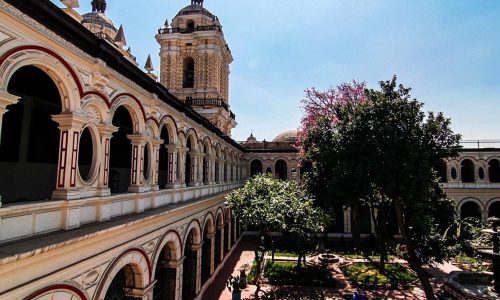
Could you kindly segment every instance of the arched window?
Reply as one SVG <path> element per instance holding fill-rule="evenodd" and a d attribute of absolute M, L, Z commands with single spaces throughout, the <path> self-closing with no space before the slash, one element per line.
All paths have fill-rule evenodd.
<path fill-rule="evenodd" d="M 118 131 L 113 134 L 110 145 L 110 169 L 109 188 L 111 189 L 111 193 L 127 192 L 130 182 L 130 171 L 132 160 L 132 147 L 130 141 L 127 136 L 133 133 L 133 125 L 132 118 L 128 110 L 124 106 L 120 106 L 114 113 L 112 121 L 113 125 L 119 128 Z"/>
<path fill-rule="evenodd" d="M 161 130 L 160 137 L 164 142 L 159 149 L 159 163 L 158 182 L 160 189 L 166 188 L 168 182 L 173 182 L 175 179 L 171 176 L 173 176 L 173 167 L 174 166 L 170 167 L 170 161 L 173 160 L 169 157 L 170 155 L 166 146 L 170 143 L 169 136 L 169 132 L 167 126 L 163 126 Z"/>
<path fill-rule="evenodd" d="M 161 252 L 156 265 L 155 278 L 156 282 L 153 294 L 155 299 L 175 299 L 176 269 L 176 268 L 169 266 L 169 263 L 175 261 L 175 244 L 172 242 L 168 242 L 164 247 Z"/>
<path fill-rule="evenodd" d="M 466 183 L 470 183 L 475 182 L 475 178 L 474 174 L 475 172 L 475 168 L 474 164 L 471 160 L 467 159 L 466 159 L 462 161 L 461 166 L 461 176 L 462 182 Z"/>
<path fill-rule="evenodd" d="M 476 203 L 472 201 L 467 201 L 461 206 L 460 215 L 461 219 L 469 218 L 472 217 L 481 220 L 481 211 L 480 206 Z"/>
<path fill-rule="evenodd" d="M 489 207 L 488 213 L 488 217 L 495 217 L 500 218 L 500 201 L 499 201 L 492 203 Z"/>
<path fill-rule="evenodd" d="M 496 182 L 494 183 L 500 182 L 500 162 L 496 159 L 494 159 L 490 161 L 488 165 L 488 169 L 489 181 L 492 182 Z"/>
<path fill-rule="evenodd" d="M 251 172 L 251 177 L 255 176 L 255 175 L 263 173 L 262 172 L 262 162 L 260 160 L 256 159 L 251 162 L 250 170 Z"/>
<path fill-rule="evenodd" d="M 282 161 L 281 159 L 277 161 L 275 165 L 275 176 L 281 180 L 286 180 L 288 179 L 287 172 L 287 164 L 283 159 Z"/>
<path fill-rule="evenodd" d="M 105 297 L 105 300 L 124 299 L 128 299 L 134 288 L 138 288 L 137 283 L 140 279 L 140 273 L 136 270 L 130 264 L 126 265 L 116 274 L 107 290 Z"/>
<path fill-rule="evenodd" d="M 187 24 L 187 31 L 189 32 L 193 32 L 195 28 L 195 24 L 194 21 L 189 21 Z"/>
<path fill-rule="evenodd" d="M 4 203 L 49 199 L 56 184 L 60 132 L 57 123 L 52 120 L 52 116 L 60 114 L 62 110 L 60 94 L 56 84 L 44 71 L 32 66 L 25 66 L 17 70 L 10 79 L 7 89 L 9 93 L 20 97 L 19 102 L 7 107 L 8 111 L 4 114 L 0 147 L 0 194 Z M 26 182 L 30 182 L 30 187 L 26 188 Z"/>
<path fill-rule="evenodd" d="M 195 67 L 195 63 L 193 58 L 189 57 L 184 60 L 183 69 L 183 88 L 192 88 L 194 87 Z"/>

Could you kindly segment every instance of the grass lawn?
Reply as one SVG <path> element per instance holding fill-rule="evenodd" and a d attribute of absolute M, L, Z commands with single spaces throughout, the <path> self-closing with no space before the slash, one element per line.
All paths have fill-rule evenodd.
<path fill-rule="evenodd" d="M 264 277 L 268 279 L 271 284 L 280 285 L 310 286 L 326 287 L 335 285 L 335 282 L 331 275 L 329 270 L 320 267 L 312 266 L 304 266 L 300 268 L 296 269 L 296 262 L 287 262 L 275 261 L 274 263 L 271 261 L 267 261 Z"/>
<path fill-rule="evenodd" d="M 345 275 L 354 283 L 373 284 L 383 285 L 390 284 L 394 285 L 399 284 L 409 284 L 416 280 L 417 276 L 401 264 L 386 264 L 385 268 L 388 275 L 387 276 L 380 273 L 376 265 L 371 263 L 355 263 L 345 268 L 344 271 Z"/>

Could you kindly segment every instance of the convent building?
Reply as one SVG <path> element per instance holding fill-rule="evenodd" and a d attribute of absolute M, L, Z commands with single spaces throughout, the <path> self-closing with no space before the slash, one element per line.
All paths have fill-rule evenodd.
<path fill-rule="evenodd" d="M 92 12 L 81 15 L 75 10 L 79 5 L 79 0 L 62 0 L 63 10 L 48 0 L 0 0 L 0 299 L 58 300 L 159 299 L 201 299 L 204 292 L 241 238 L 244 228 L 224 204 L 226 193 L 242 185 L 249 176 L 265 172 L 283 180 L 301 181 L 311 164 L 300 163 L 294 146 L 297 136 L 295 131 L 285 132 L 269 142 L 259 141 L 252 135 L 246 142 L 236 142 L 231 137 L 231 131 L 237 124 L 229 100 L 229 73 L 233 57 L 218 17 L 204 7 L 203 0 L 193 0 L 159 30 L 155 36 L 160 52 L 159 79 L 156 75 L 150 58 L 142 68 L 127 43 L 124 27 L 115 25 L 106 13 L 109 8 L 105 0 L 92 0 Z M 483 218 L 500 212 L 500 152 L 496 149 L 464 149 L 458 159 L 449 160 L 443 170 L 444 185 L 449 195 L 457 202 L 459 214 Z M 350 210 L 341 208 L 339 222 L 332 228 L 334 235 L 348 238 L 350 234 Z M 369 235 L 373 229 L 369 213 L 365 218 L 364 233 Z"/>

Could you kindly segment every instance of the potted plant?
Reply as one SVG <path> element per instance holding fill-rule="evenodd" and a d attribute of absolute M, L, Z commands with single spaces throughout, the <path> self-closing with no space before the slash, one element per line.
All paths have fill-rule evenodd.
<path fill-rule="evenodd" d="M 229 291 L 232 292 L 232 300 L 241 300 L 240 278 L 239 276 L 235 276 L 231 275 L 230 276 L 228 279 L 226 284 Z"/>

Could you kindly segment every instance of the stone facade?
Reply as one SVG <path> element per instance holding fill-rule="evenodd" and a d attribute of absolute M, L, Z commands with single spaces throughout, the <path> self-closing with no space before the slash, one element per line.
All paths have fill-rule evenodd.
<path fill-rule="evenodd" d="M 233 59 L 231 52 L 225 40 L 221 25 L 217 17 L 198 4 L 193 4 L 184 8 L 176 15 L 171 24 L 159 30 L 156 38 L 161 47 L 160 54 L 160 82 L 165 86 L 178 98 L 192 106 L 195 110 L 204 116 L 225 133 L 230 135 L 231 129 L 236 126 L 235 117 L 229 108 L 229 66 Z"/>

